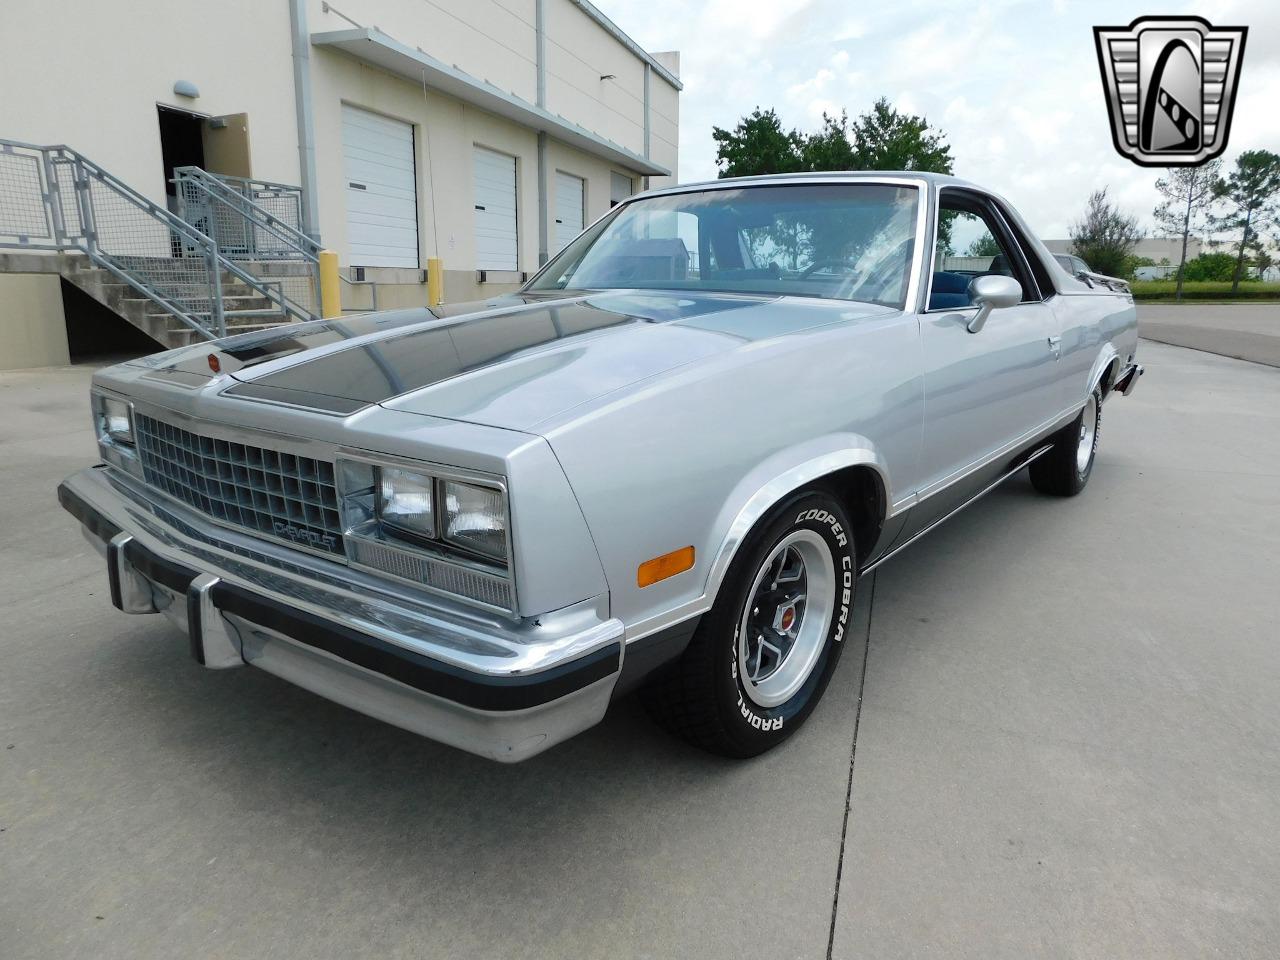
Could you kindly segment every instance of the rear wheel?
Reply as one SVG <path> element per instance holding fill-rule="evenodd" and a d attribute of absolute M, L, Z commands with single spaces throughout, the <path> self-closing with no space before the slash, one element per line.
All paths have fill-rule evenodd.
<path fill-rule="evenodd" d="M 1075 496 L 1087 485 L 1094 464 L 1100 433 L 1102 400 L 1100 388 L 1095 388 L 1078 417 L 1053 437 L 1053 450 L 1031 463 L 1029 470 L 1033 485 L 1041 492 L 1059 496 Z"/>
<path fill-rule="evenodd" d="M 649 712 L 666 729 L 705 750 L 732 757 L 751 757 L 774 747 L 801 726 L 823 693 L 838 660 L 850 619 L 856 575 L 856 557 L 848 519 L 842 504 L 827 491 L 810 490 L 790 498 L 757 527 L 731 564 L 712 610 L 704 616 L 682 658 L 661 672 L 643 692 Z"/>

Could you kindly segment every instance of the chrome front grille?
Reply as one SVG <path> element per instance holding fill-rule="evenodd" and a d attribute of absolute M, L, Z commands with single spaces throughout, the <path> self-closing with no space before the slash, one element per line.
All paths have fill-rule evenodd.
<path fill-rule="evenodd" d="M 326 553 L 345 555 L 333 463 L 200 435 L 138 413 L 134 423 L 136 442 L 146 483 L 215 519 Z"/>

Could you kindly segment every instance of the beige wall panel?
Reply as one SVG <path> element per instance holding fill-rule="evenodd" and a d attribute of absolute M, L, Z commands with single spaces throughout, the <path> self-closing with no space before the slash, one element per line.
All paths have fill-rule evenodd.
<path fill-rule="evenodd" d="M 547 0 L 547 68 L 548 108 L 585 126 L 637 153 L 643 152 L 643 107 L 644 63 L 568 0 Z M 654 84 L 666 82 L 655 77 Z M 615 79 L 601 80 L 611 74 Z"/>
<path fill-rule="evenodd" d="M 136 3 L 126 6 L 70 0 L 4 0 L 0 46 L 0 136 L 42 144 L 68 144 L 155 201 L 164 202 L 164 182 L 156 104 L 211 115 L 247 112 L 254 132 L 252 160 L 254 175 L 295 184 L 299 178 L 288 3 L 253 0 L 221 0 L 216 7 L 193 0 Z M 197 85 L 201 96 L 195 100 L 174 96 L 173 84 L 182 79 Z M 72 68 L 50 70 L 51 62 Z"/>
<path fill-rule="evenodd" d="M 69 358 L 65 318 L 61 294 L 60 277 L 56 274 L 0 274 L 0 370 L 68 364 Z"/>
<path fill-rule="evenodd" d="M 446 0 L 438 5 L 417 0 L 345 0 L 336 7 L 363 26 L 375 28 L 412 48 L 420 48 L 477 78 L 488 81 L 531 102 L 536 98 L 535 0 Z M 334 12 L 324 13 L 320 0 L 310 0 L 308 16 L 311 33 L 353 29 L 351 24 Z"/>

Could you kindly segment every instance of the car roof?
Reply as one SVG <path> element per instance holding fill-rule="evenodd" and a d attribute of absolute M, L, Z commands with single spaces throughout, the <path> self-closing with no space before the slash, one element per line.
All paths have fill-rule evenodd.
<path fill-rule="evenodd" d="M 725 178 L 683 184 L 655 189 L 636 194 L 632 199 L 690 192 L 712 189 L 725 189 L 740 186 L 751 186 L 811 182 L 856 182 L 862 180 L 909 179 L 923 182 L 937 187 L 954 186 L 990 192 L 972 182 L 946 174 L 906 170 L 872 170 L 868 171 L 821 171 Z"/>

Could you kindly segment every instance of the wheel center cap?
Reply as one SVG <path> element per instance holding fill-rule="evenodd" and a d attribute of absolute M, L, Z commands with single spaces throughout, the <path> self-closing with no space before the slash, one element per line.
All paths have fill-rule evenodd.
<path fill-rule="evenodd" d="M 774 628 L 782 633 L 788 633 L 794 625 L 797 617 L 795 606 L 790 604 L 783 607 L 778 608 L 775 618 Z"/>

